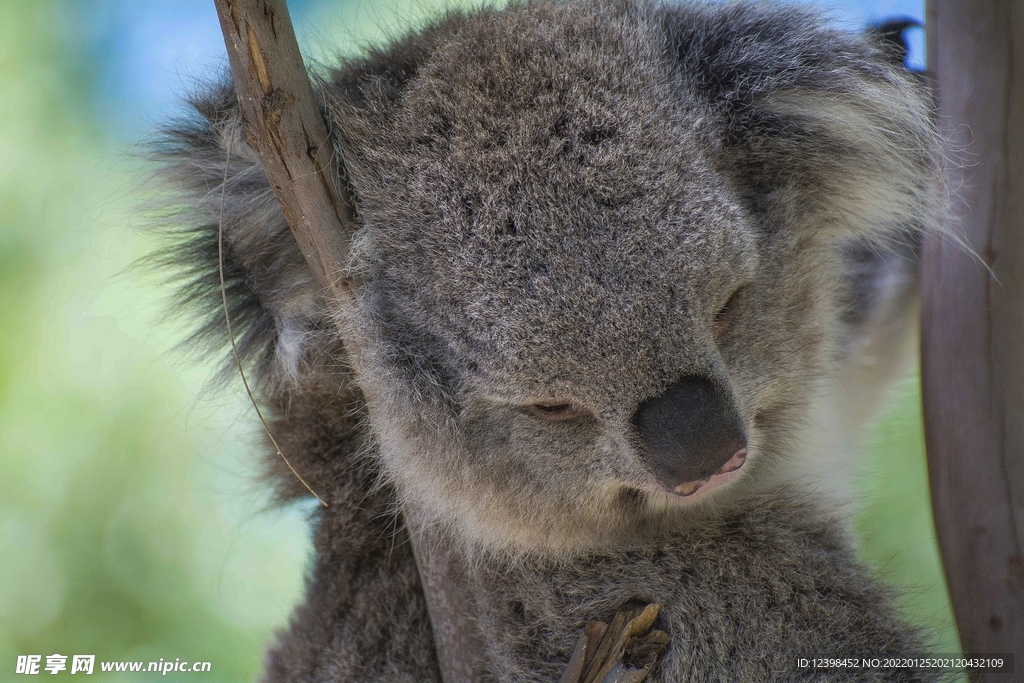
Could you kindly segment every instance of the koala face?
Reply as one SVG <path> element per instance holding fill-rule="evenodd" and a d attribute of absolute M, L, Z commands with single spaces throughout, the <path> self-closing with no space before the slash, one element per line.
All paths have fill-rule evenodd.
<path fill-rule="evenodd" d="M 351 459 L 371 449 L 416 519 L 445 525 L 474 547 L 555 554 L 637 541 L 673 530 L 779 483 L 796 447 L 830 449 L 819 417 L 822 386 L 874 399 L 853 382 L 845 356 L 878 346 L 864 331 L 893 298 L 882 282 L 894 280 L 887 248 L 914 244 L 942 212 L 936 140 L 926 93 L 876 44 L 830 28 L 810 10 L 741 3 L 662 5 L 638 0 L 566 1 L 455 13 L 327 73 L 319 89 L 355 209 L 350 260 L 337 268 L 353 288 L 347 302 L 328 302 L 319 293 L 255 158 L 242 139 L 233 92 L 228 83 L 195 99 L 196 120 L 166 129 L 164 177 L 182 193 L 180 243 L 166 260 L 184 271 L 183 303 L 205 301 L 211 316 L 197 337 L 214 337 L 223 328 L 219 236 L 224 230 L 226 298 L 242 333 L 239 340 L 301 468 L 322 488 L 331 488 Z"/>
<path fill-rule="evenodd" d="M 661 19 L 649 9 L 545 6 L 472 18 L 448 32 L 404 83 L 387 73 L 339 87 L 331 107 L 360 216 L 353 263 L 357 306 L 337 312 L 378 447 L 403 500 L 483 546 L 560 552 L 618 542 L 681 525 L 705 508 L 743 496 L 800 422 L 817 380 L 831 371 L 839 319 L 839 245 L 846 235 L 826 207 L 849 212 L 858 198 L 839 191 L 840 180 L 818 176 L 829 165 L 815 156 L 841 155 L 845 143 L 830 121 L 806 122 L 795 112 L 773 156 L 781 171 L 756 156 L 777 133 L 741 130 L 680 67 Z M 735 138 L 756 135 L 768 142 L 738 145 Z"/>

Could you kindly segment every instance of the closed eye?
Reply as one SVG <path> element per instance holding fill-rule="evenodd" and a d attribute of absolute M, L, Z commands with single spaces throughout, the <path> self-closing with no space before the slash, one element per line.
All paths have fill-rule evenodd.
<path fill-rule="evenodd" d="M 557 422 L 572 420 L 588 414 L 587 410 L 573 403 L 537 403 L 526 406 L 526 411 L 533 416 L 544 421 Z"/>
<path fill-rule="evenodd" d="M 719 338 L 727 332 L 735 317 L 738 302 L 747 288 L 746 286 L 739 286 L 733 293 L 722 308 L 718 311 L 714 318 L 712 331 L 715 338 Z"/>

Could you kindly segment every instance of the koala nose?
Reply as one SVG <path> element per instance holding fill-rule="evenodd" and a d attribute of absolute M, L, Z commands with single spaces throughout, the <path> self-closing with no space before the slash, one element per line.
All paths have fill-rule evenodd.
<path fill-rule="evenodd" d="M 710 481 L 721 484 L 721 478 L 714 476 L 730 473 L 742 467 L 746 458 L 746 440 L 738 413 L 730 398 L 708 380 L 698 376 L 687 376 L 674 383 L 660 395 L 644 401 L 633 416 L 632 422 L 640 442 L 642 455 L 651 471 L 668 488 L 683 496 L 691 495 Z"/>

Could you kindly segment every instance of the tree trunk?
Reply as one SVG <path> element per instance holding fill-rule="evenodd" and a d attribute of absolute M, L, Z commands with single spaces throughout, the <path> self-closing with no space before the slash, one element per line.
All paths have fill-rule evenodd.
<path fill-rule="evenodd" d="M 923 259 L 922 378 L 930 479 L 938 540 L 965 653 L 1024 653 L 1024 571 L 1020 538 L 1024 530 L 1024 7 L 1019 0 L 931 0 L 927 16 L 929 70 L 937 80 L 939 124 L 951 143 L 947 156 L 964 166 L 954 175 L 954 220 L 947 235 L 926 242 Z M 959 245 L 956 235 L 961 236 L 974 254 Z M 975 680 L 1004 680 L 981 674 Z"/>

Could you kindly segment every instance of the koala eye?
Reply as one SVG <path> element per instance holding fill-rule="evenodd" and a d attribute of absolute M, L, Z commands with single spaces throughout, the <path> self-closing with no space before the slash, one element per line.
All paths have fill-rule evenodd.
<path fill-rule="evenodd" d="M 736 289 L 721 309 L 717 313 L 714 318 L 713 325 L 713 334 L 716 338 L 720 338 L 729 328 L 735 316 L 737 304 L 742 294 L 746 289 L 745 285 Z"/>
<path fill-rule="evenodd" d="M 575 404 L 569 403 L 550 404 L 542 403 L 537 403 L 526 407 L 527 412 L 540 419 L 551 422 L 557 422 L 575 419 L 584 415 L 588 412 L 585 409 Z"/>

